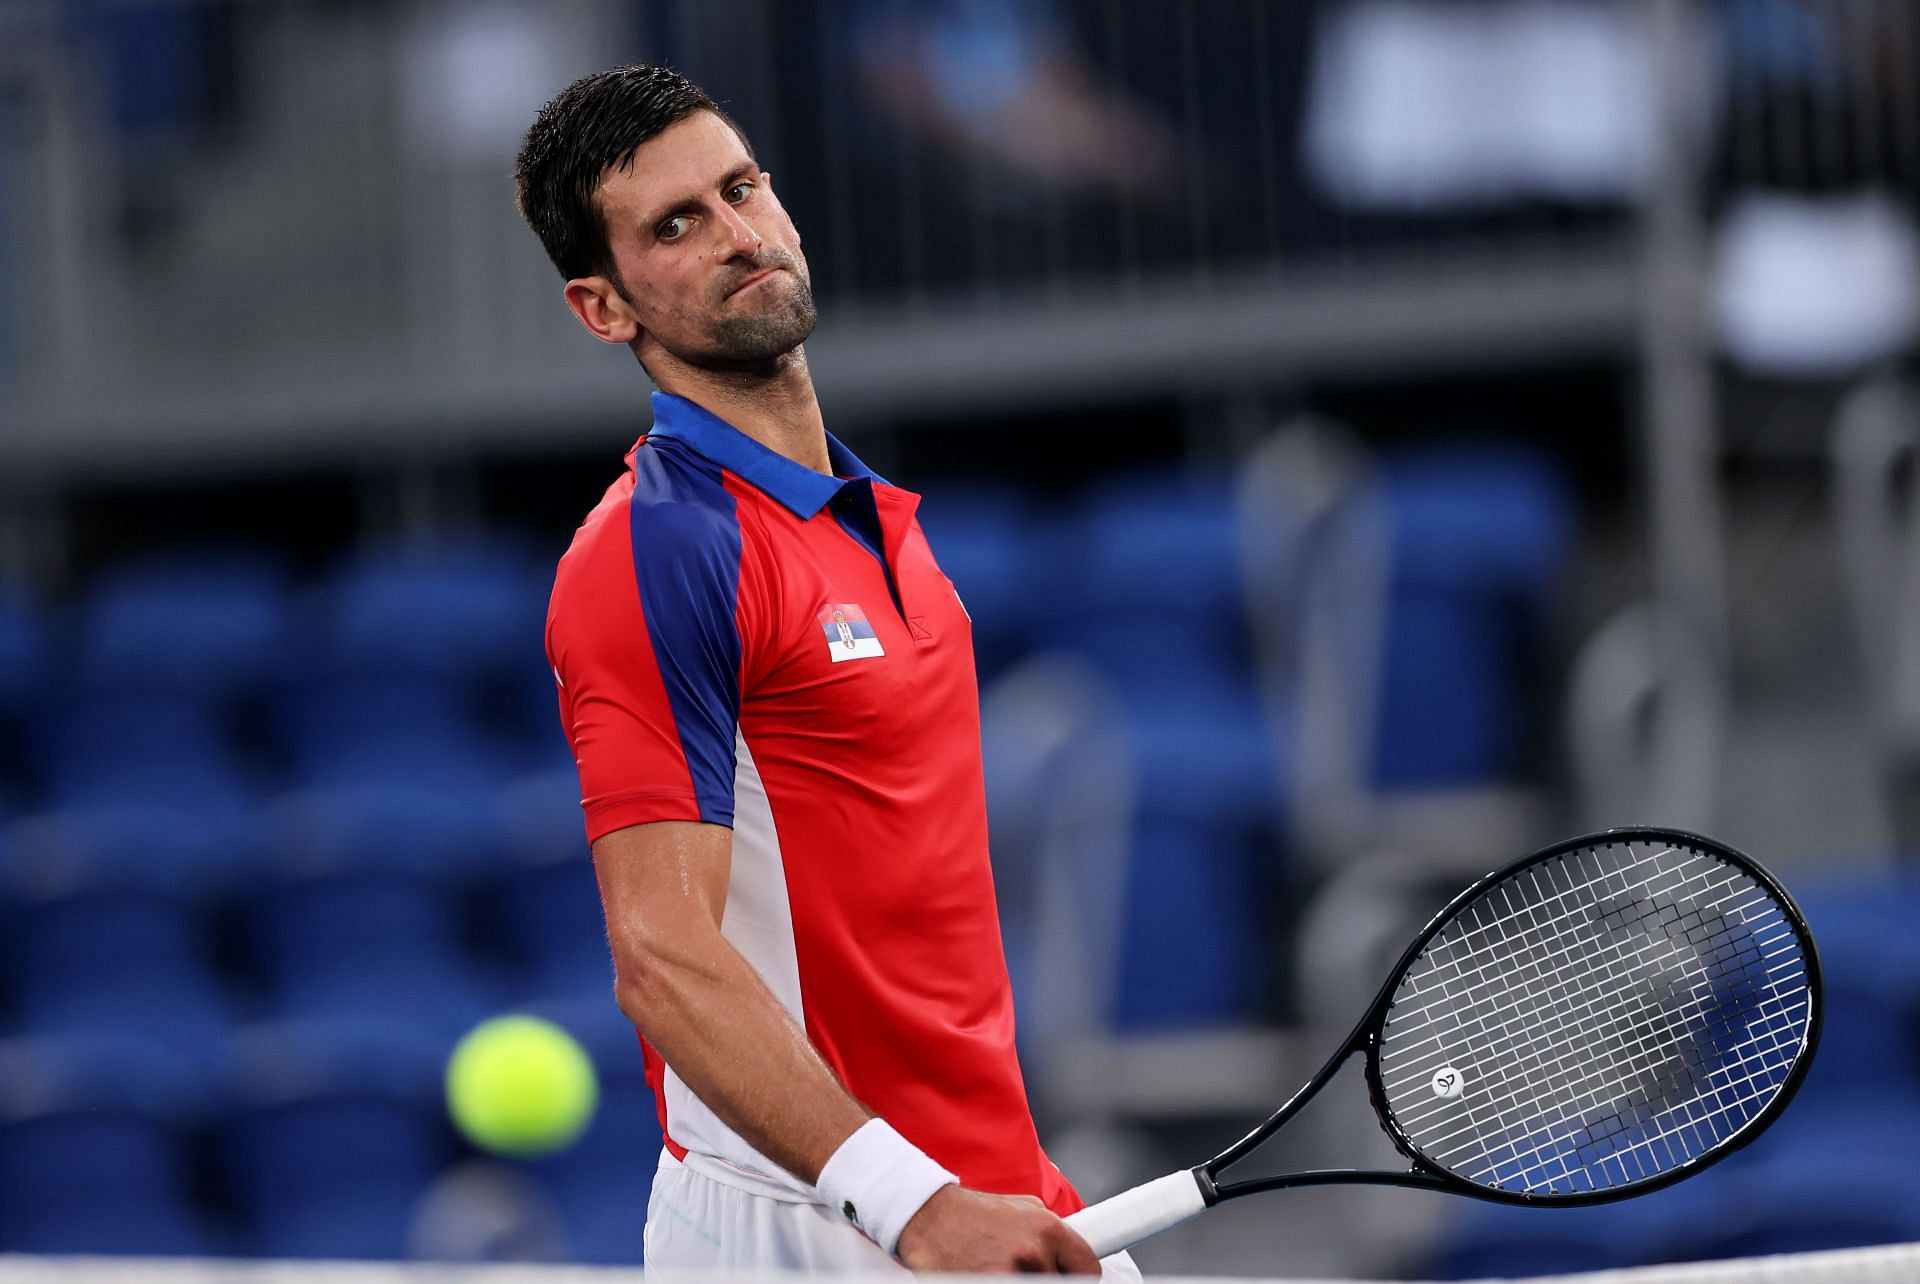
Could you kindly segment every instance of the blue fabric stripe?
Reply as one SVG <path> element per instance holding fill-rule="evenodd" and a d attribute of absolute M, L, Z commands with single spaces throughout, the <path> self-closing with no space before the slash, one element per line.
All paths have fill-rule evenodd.
<path fill-rule="evenodd" d="M 704 822 L 733 824 L 741 643 L 736 618 L 742 541 L 735 499 L 725 490 L 719 466 L 670 441 L 657 441 L 636 451 L 630 517 L 635 572 L 644 616 Z"/>

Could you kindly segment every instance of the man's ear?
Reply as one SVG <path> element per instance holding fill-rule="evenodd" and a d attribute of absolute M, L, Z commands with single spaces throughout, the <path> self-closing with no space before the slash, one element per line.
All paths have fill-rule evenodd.
<path fill-rule="evenodd" d="M 566 283 L 564 293 L 568 305 L 583 326 L 598 339 L 609 344 L 630 345 L 638 336 L 641 329 L 638 318 L 631 305 L 604 275 L 571 279 Z"/>

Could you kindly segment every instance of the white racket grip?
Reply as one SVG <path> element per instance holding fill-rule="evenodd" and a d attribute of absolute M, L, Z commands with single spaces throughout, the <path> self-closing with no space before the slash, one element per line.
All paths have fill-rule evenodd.
<path fill-rule="evenodd" d="M 1097 1256 L 1104 1258 L 1193 1217 L 1207 1207 L 1196 1173 L 1185 1169 L 1138 1186 L 1067 1216 L 1065 1222 L 1088 1242 Z"/>

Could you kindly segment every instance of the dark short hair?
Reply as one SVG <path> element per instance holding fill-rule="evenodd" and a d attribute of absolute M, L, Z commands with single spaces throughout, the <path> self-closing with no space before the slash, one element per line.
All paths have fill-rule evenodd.
<path fill-rule="evenodd" d="M 624 292 L 613 261 L 597 191 L 607 170 L 629 166 L 639 146 L 699 110 L 711 112 L 732 128 L 752 157 L 752 147 L 744 132 L 703 90 L 672 68 L 635 63 L 598 72 L 576 80 L 540 110 L 519 151 L 515 169 L 517 207 L 564 279 L 606 274 Z"/>

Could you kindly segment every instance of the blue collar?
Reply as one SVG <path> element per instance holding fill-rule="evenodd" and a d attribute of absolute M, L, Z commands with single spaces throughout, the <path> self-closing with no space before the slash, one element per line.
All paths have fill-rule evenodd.
<path fill-rule="evenodd" d="M 701 455 L 742 478 L 779 501 L 803 521 L 819 513 L 850 480 L 866 479 L 870 484 L 887 485 L 829 432 L 827 439 L 829 461 L 835 476 L 824 476 L 768 448 L 700 406 L 676 395 L 655 391 L 651 397 L 653 421 L 649 434 L 679 439 Z"/>

